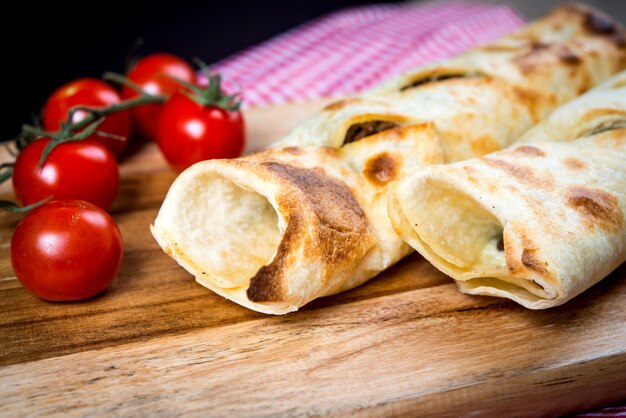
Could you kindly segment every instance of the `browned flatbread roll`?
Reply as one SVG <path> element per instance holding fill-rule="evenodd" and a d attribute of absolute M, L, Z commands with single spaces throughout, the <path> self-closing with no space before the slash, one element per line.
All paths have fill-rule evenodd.
<path fill-rule="evenodd" d="M 479 158 L 448 165 L 439 165 L 423 168 L 397 184 L 390 196 L 389 215 L 398 234 L 442 271 L 456 280 L 460 289 L 466 293 L 506 297 L 535 310 L 563 304 L 606 276 L 626 260 L 626 71 L 558 109 L 510 148 Z"/>
<path fill-rule="evenodd" d="M 582 6 L 564 6 L 519 32 L 455 58 L 419 68 L 361 96 L 336 102 L 293 130 L 271 150 L 239 159 L 207 161 L 197 164 L 180 175 L 171 188 L 151 229 L 161 247 L 197 278 L 197 282 L 242 305 L 262 312 L 278 314 L 294 311 L 313 299 L 357 286 L 404 257 L 411 250 L 395 233 L 386 214 L 388 192 L 391 184 L 424 165 L 455 161 L 477 156 L 506 147 L 550 111 L 626 67 L 625 31 L 603 14 Z"/>

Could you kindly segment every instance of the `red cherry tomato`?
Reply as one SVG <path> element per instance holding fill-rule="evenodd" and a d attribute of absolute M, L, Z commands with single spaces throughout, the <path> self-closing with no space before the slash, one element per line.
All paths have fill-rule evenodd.
<path fill-rule="evenodd" d="M 43 110 L 43 126 L 45 130 L 54 132 L 60 129 L 62 121 L 66 121 L 72 108 L 81 105 L 97 108 L 119 103 L 121 99 L 117 91 L 111 86 L 97 79 L 84 78 L 76 80 L 64 85 L 55 91 L 48 99 Z M 126 146 L 132 132 L 131 118 L 129 111 L 123 111 L 106 116 L 105 120 L 99 125 L 98 130 L 107 133 L 121 137 L 126 139 L 121 140 L 103 137 L 96 134 L 91 135 L 88 139 L 93 139 L 103 143 L 117 156 Z M 81 111 L 74 114 L 74 122 L 80 122 L 88 113 Z"/>
<path fill-rule="evenodd" d="M 240 111 L 232 112 L 213 106 L 202 106 L 181 93 L 175 93 L 164 105 L 160 116 L 157 137 L 158 144 L 165 157 L 172 166 L 180 171 L 199 161 L 218 158 L 234 158 L 240 156 L 244 147 L 245 139 L 243 118 Z"/>
<path fill-rule="evenodd" d="M 94 205 L 81 201 L 52 201 L 34 209 L 18 224 L 11 241 L 11 263 L 17 277 L 24 287 L 40 298 L 52 301 L 67 301 L 84 299 L 102 292 L 114 279 L 121 261 L 123 252 L 122 237 L 116 224 L 106 212 Z"/>
<path fill-rule="evenodd" d="M 14 166 L 13 176 L 13 184 L 16 197 L 26 206 L 52 196 L 57 200 L 64 199 L 84 200 L 106 209 L 111 205 L 118 191 L 119 185 L 119 173 L 115 157 L 105 146 L 98 142 L 91 140 L 63 143 L 55 147 L 48 156 L 42 167 L 38 169 L 39 162 L 45 146 L 51 141 L 48 137 L 36 141 L 26 146 L 18 156 Z"/>
<path fill-rule="evenodd" d="M 145 91 L 150 94 L 170 95 L 180 90 L 184 87 L 171 77 L 195 84 L 195 73 L 193 69 L 186 61 L 171 54 L 160 53 L 146 56 L 138 61 L 126 76 L 138 85 Z M 133 121 L 138 131 L 145 137 L 151 140 L 156 140 L 157 126 L 161 106 L 156 104 L 136 107 L 132 111 Z M 122 96 L 126 99 L 135 97 L 139 94 L 132 89 L 125 86 L 122 91 Z"/>

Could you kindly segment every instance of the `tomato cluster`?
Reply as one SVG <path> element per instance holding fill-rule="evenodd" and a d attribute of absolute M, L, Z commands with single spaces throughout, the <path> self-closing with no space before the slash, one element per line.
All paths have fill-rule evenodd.
<path fill-rule="evenodd" d="M 133 135 L 157 142 L 165 157 L 175 169 L 182 170 L 199 161 L 214 158 L 234 158 L 242 153 L 245 141 L 243 120 L 235 96 L 229 96 L 222 92 L 219 75 L 211 75 L 204 66 L 209 85 L 205 88 L 198 86 L 194 69 L 189 63 L 171 54 L 153 54 L 138 60 L 127 73 L 120 90 L 102 80 L 87 78 L 75 80 L 60 87 L 50 95 L 42 111 L 42 135 L 23 146 L 13 166 L 12 177 L 16 197 L 25 206 L 49 200 L 29 212 L 16 229 L 11 242 L 11 261 L 17 277 L 26 288 L 43 299 L 55 301 L 77 300 L 90 297 L 103 291 L 114 278 L 122 258 L 122 238 L 116 223 L 106 211 L 115 199 L 119 186 L 119 173 L 116 158 L 122 155 Z"/>

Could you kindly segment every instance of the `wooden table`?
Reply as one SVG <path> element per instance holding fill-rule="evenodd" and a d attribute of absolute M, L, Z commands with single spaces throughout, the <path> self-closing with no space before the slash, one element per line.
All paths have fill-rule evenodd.
<path fill-rule="evenodd" d="M 81 303 L 45 303 L 26 292 L 12 274 L 9 258 L 9 241 L 18 217 L 4 214 L 0 220 L 0 416 L 15 417 L 30 415 L 83 416 L 169 416 L 180 414 L 202 416 L 301 415 L 389 415 L 398 416 L 553 415 L 602 406 L 626 397 L 626 266 L 565 306 L 545 311 L 531 311 L 501 299 L 462 295 L 451 281 L 416 254 L 357 289 L 311 303 L 300 312 L 280 317 L 266 316 L 240 307 L 196 284 L 191 276 L 159 250 L 148 229 L 175 174 L 167 168 L 154 146 L 148 146 L 122 163 L 122 188 L 112 211 L 125 239 L 125 256 L 118 278 L 104 294 Z M 252 148 L 264 146 L 279 136 L 321 103 L 251 110 L 246 114 Z"/>

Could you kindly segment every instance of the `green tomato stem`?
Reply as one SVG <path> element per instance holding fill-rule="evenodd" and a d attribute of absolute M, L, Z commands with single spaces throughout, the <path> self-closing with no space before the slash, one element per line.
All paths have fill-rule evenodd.
<path fill-rule="evenodd" d="M 37 138 L 50 137 L 51 141 L 46 145 L 39 162 L 39 169 L 43 166 L 45 160 L 54 147 L 62 143 L 82 140 L 94 133 L 108 138 L 123 139 L 113 135 L 95 130 L 106 116 L 141 106 L 153 104 L 164 104 L 168 97 L 164 95 L 151 95 L 142 90 L 140 86 L 123 76 L 115 73 L 106 73 L 103 78 L 129 87 L 139 93 L 139 96 L 102 108 L 94 108 L 86 106 L 77 106 L 70 110 L 66 121 L 61 122 L 61 130 L 54 132 L 45 131 L 39 126 L 24 124 L 20 133 L 15 141 L 18 151 L 20 151 Z M 24 213 L 43 203 L 49 199 L 22 208 L 12 202 L 0 201 L 0 209 L 16 212 Z M 0 183 L 10 179 L 13 173 L 12 163 L 0 165 Z M 72 122 L 77 111 L 83 111 L 88 114 L 77 123 Z"/>
<path fill-rule="evenodd" d="M 164 95 L 151 95 L 144 93 L 137 97 L 123 101 L 122 102 L 101 108 L 93 108 L 86 106 L 78 106 L 71 109 L 68 118 L 68 126 L 73 133 L 85 127 L 97 119 L 115 113 L 134 108 L 139 106 L 153 104 L 164 104 L 168 97 Z M 84 111 L 90 113 L 83 119 L 75 124 L 71 122 L 75 113 L 79 111 Z"/>

